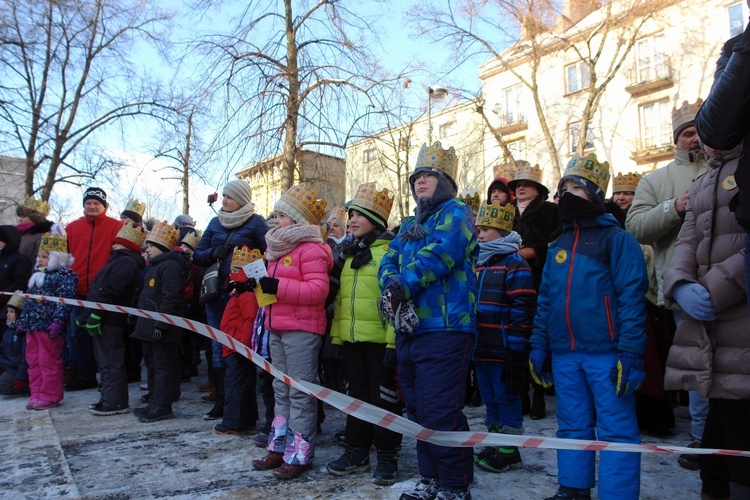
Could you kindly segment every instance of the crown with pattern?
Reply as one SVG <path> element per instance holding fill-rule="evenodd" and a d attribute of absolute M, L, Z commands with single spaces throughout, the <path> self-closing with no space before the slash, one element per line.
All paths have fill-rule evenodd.
<path fill-rule="evenodd" d="M 575 154 L 567 165 L 563 177 L 574 175 L 582 178 L 593 183 L 601 189 L 602 193 L 606 193 L 610 177 L 609 162 L 599 162 L 595 153 L 591 153 L 584 157 L 579 157 Z"/>
<path fill-rule="evenodd" d="M 185 235 L 180 243 L 187 245 L 194 250 L 198 245 L 202 236 L 202 231 L 190 231 Z"/>
<path fill-rule="evenodd" d="M 672 114 L 672 121 L 674 140 L 676 144 L 677 138 L 684 129 L 694 125 L 695 117 L 704 101 L 699 97 L 695 103 L 691 104 L 687 101 L 683 101 L 682 107 L 674 108 Z"/>
<path fill-rule="evenodd" d="M 489 227 L 508 232 L 513 231 L 513 225 L 516 209 L 511 203 L 501 206 L 499 200 L 495 200 L 490 204 L 485 202 L 481 204 L 476 220 L 476 227 L 480 226 Z"/>
<path fill-rule="evenodd" d="M 619 172 L 613 180 L 613 193 L 622 192 L 635 192 L 639 183 L 642 178 L 641 174 L 633 172 L 631 172 L 624 174 Z"/>
<path fill-rule="evenodd" d="M 155 224 L 146 238 L 146 242 L 149 242 L 157 244 L 163 247 L 168 251 L 172 251 L 179 241 L 179 230 L 172 224 L 165 220 Z"/>
<path fill-rule="evenodd" d="M 141 203 L 138 199 L 129 200 L 123 211 L 128 211 L 136 213 L 142 217 L 144 215 L 146 208 L 146 203 Z"/>
<path fill-rule="evenodd" d="M 481 201 L 480 196 L 478 192 L 476 192 L 472 195 L 467 192 L 462 197 L 466 204 L 471 208 L 472 212 L 477 213 L 480 207 Z"/>
<path fill-rule="evenodd" d="M 10 298 L 7 303 L 8 306 L 14 307 L 18 309 L 23 309 L 26 298 L 21 295 L 24 292 L 20 290 L 16 290 Z"/>
<path fill-rule="evenodd" d="M 48 232 L 43 234 L 40 245 L 39 250 L 40 251 L 68 253 L 68 242 L 67 237 L 57 234 L 53 234 Z"/>
<path fill-rule="evenodd" d="M 125 223 L 118 232 L 113 242 L 120 244 L 133 251 L 139 251 L 146 237 L 146 231 L 144 227 L 130 223 Z"/>
<path fill-rule="evenodd" d="M 316 191 L 305 184 L 300 184 L 290 188 L 274 206 L 274 210 L 282 212 L 291 218 L 297 223 L 306 222 L 312 225 L 318 225 L 325 217 L 327 202 L 322 199 L 316 199 Z"/>
<path fill-rule="evenodd" d="M 327 219 L 328 222 L 333 218 L 338 218 L 342 221 L 343 225 L 346 225 L 348 218 L 348 209 L 344 206 L 337 206 L 332 209 L 330 214 Z"/>
<path fill-rule="evenodd" d="M 508 184 L 509 189 L 515 191 L 517 182 L 520 181 L 530 181 L 535 183 L 547 190 L 546 186 L 542 182 L 542 170 L 538 164 L 533 166 L 528 162 L 524 160 L 518 160 L 516 163 L 517 165 L 514 177 Z"/>
<path fill-rule="evenodd" d="M 263 259 L 264 255 L 257 249 L 250 249 L 249 247 L 242 245 L 244 246 L 234 248 L 232 255 L 230 266 L 234 268 L 240 268 L 255 261 Z"/>
<path fill-rule="evenodd" d="M 412 176 L 420 169 L 424 169 L 439 170 L 451 180 L 455 186 L 455 178 L 458 162 L 454 146 L 444 150 L 439 141 L 428 147 L 427 144 L 423 144 L 420 150 Z"/>
<path fill-rule="evenodd" d="M 355 196 L 350 203 L 349 209 L 358 211 L 377 223 L 383 228 L 387 227 L 387 223 L 393 204 L 394 198 L 385 187 L 378 192 L 375 182 L 369 182 L 360 185 Z"/>
<path fill-rule="evenodd" d="M 33 211 L 40 213 L 46 216 L 50 214 L 50 205 L 45 201 L 41 199 L 38 199 L 33 196 L 26 196 L 22 206 L 27 209 Z"/>

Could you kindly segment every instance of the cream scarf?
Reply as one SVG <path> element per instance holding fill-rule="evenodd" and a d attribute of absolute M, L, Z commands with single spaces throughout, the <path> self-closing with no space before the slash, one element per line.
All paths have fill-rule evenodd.
<path fill-rule="evenodd" d="M 217 214 L 220 222 L 223 227 L 229 229 L 233 229 L 242 226 L 254 213 L 254 204 L 250 203 L 241 207 L 237 210 L 233 212 L 225 212 L 222 207 Z"/>
<path fill-rule="evenodd" d="M 275 261 L 289 253 L 300 244 L 306 242 L 314 242 L 323 243 L 320 227 L 307 224 L 295 224 L 290 226 L 270 229 L 265 235 L 267 244 L 266 255 L 267 261 Z"/>

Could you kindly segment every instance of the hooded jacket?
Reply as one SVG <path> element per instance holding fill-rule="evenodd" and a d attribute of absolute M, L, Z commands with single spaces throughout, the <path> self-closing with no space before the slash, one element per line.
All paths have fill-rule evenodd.
<path fill-rule="evenodd" d="M 28 365 L 25 358 L 26 344 L 26 337 L 23 331 L 19 332 L 13 327 L 6 330 L 3 336 L 0 345 L 0 370 L 12 374 L 14 379 L 24 381 L 28 381 Z"/>
<path fill-rule="evenodd" d="M 21 233 L 16 227 L 8 225 L 2 225 L 0 228 L 0 239 L 5 240 L 5 246 L 0 251 L 0 290 L 8 292 L 13 292 L 17 290 L 26 290 L 29 279 L 32 273 L 33 265 L 29 258 L 19 252 L 21 237 Z M 4 307 L 10 299 L 10 295 L 0 295 L 0 308 Z"/>
<path fill-rule="evenodd" d="M 67 298 L 75 298 L 78 277 L 70 267 L 74 260 L 70 254 L 58 252 L 51 252 L 47 268 L 43 271 L 37 271 L 29 280 L 28 293 L 33 294 Z M 18 324 L 24 331 L 46 331 L 52 323 L 57 323 L 63 326 L 67 325 L 70 312 L 73 306 L 59 303 L 54 301 L 48 301 L 26 300 Z"/>
<path fill-rule="evenodd" d="M 145 265 L 145 260 L 139 253 L 128 249 L 111 250 L 109 261 L 94 277 L 86 300 L 122 306 L 131 306 L 137 287 L 140 282 L 140 274 Z M 102 311 L 97 311 L 98 316 L 102 317 L 102 324 L 123 328 L 126 323 L 127 315 L 121 313 Z M 92 312 L 87 310 L 84 314 L 88 315 Z M 84 317 L 79 321 L 85 321 Z"/>
<path fill-rule="evenodd" d="M 224 310 L 220 324 L 220 330 L 239 342 L 250 348 L 254 331 L 253 327 L 258 314 L 258 303 L 254 292 L 245 291 L 231 296 Z M 226 346 L 222 346 L 223 357 L 229 356 L 234 350 Z"/>
<path fill-rule="evenodd" d="M 90 285 L 95 276 L 108 262 L 112 245 L 117 234 L 123 225 L 122 221 L 109 217 L 105 212 L 94 217 L 90 216 L 84 216 L 68 224 L 66 229 L 70 254 L 76 258 L 72 268 L 78 276 L 77 295 L 82 296 L 87 296 Z"/>

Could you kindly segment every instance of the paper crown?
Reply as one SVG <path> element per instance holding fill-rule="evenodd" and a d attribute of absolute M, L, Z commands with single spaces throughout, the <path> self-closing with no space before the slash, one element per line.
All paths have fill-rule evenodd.
<path fill-rule="evenodd" d="M 146 238 L 146 242 L 149 242 L 157 244 L 163 247 L 169 251 L 172 251 L 179 241 L 179 230 L 172 224 L 165 220 L 155 224 Z"/>
<path fill-rule="evenodd" d="M 688 103 L 688 101 L 684 101 L 681 107 L 673 109 L 672 116 L 672 123 L 675 142 L 677 137 L 684 129 L 694 124 L 695 117 L 703 102 L 702 98 L 698 98 L 696 102 L 692 104 Z"/>
<path fill-rule="evenodd" d="M 251 249 L 248 247 L 243 245 L 242 247 L 236 248 L 233 250 L 231 262 L 230 266 L 236 268 L 241 268 L 246 265 L 261 259 L 263 259 L 263 254 L 257 249 Z"/>
<path fill-rule="evenodd" d="M 136 213 L 142 217 L 145 213 L 146 207 L 145 203 L 141 203 L 138 199 L 133 199 L 129 200 L 123 211 L 123 212 L 128 211 Z"/>
<path fill-rule="evenodd" d="M 635 192 L 638 185 L 643 175 L 634 172 L 630 172 L 625 174 L 619 172 L 613 180 L 613 193 L 622 192 Z"/>
<path fill-rule="evenodd" d="M 475 214 L 479 210 L 481 202 L 480 196 L 478 192 L 476 192 L 472 195 L 466 192 L 462 197 L 465 202 L 471 209 Z"/>
<path fill-rule="evenodd" d="M 348 220 L 348 211 L 346 207 L 342 206 L 335 206 L 332 210 L 327 220 L 329 221 L 333 218 L 338 218 L 342 221 L 345 226 Z"/>
<path fill-rule="evenodd" d="M 428 147 L 427 144 L 423 144 L 420 150 L 415 167 L 415 171 L 422 168 L 435 169 L 440 171 L 451 179 L 455 184 L 455 176 L 458 163 L 455 148 L 451 147 L 447 149 L 443 149 L 439 141 Z"/>
<path fill-rule="evenodd" d="M 509 232 L 513 230 L 513 225 L 516 209 L 511 203 L 501 206 L 499 200 L 495 200 L 490 204 L 485 202 L 481 204 L 476 220 L 476 226 L 482 226 L 489 227 Z"/>
<path fill-rule="evenodd" d="M 380 223 L 383 227 L 387 227 L 387 224 L 395 197 L 390 195 L 389 191 L 385 188 L 377 192 L 376 182 L 368 182 L 360 185 L 355 196 L 350 203 L 350 208 L 358 211 Z"/>
<path fill-rule="evenodd" d="M 33 196 L 26 196 L 22 206 L 27 209 L 33 211 L 40 213 L 46 216 L 49 215 L 50 210 L 50 206 L 47 202 L 40 199 L 37 199 Z"/>
<path fill-rule="evenodd" d="M 287 192 L 283 194 L 277 205 L 280 209 L 280 211 L 291 217 L 296 222 L 303 222 L 298 220 L 300 215 L 307 223 L 314 225 L 318 225 L 324 218 L 326 211 L 327 201 L 320 199 L 316 199 L 316 191 L 305 184 L 301 184 L 296 186 L 291 187 Z M 289 213 L 290 208 L 295 213 Z"/>
<path fill-rule="evenodd" d="M 192 231 L 185 234 L 185 235 L 180 243 L 188 246 L 195 251 L 199 243 L 202 236 L 202 231 Z"/>
<path fill-rule="evenodd" d="M 16 290 L 10 298 L 7 303 L 8 306 L 14 307 L 18 309 L 23 309 L 26 298 L 20 294 L 24 292 L 20 290 Z"/>
<path fill-rule="evenodd" d="M 609 164 L 607 161 L 600 163 L 598 160 L 595 153 L 591 153 L 584 157 L 579 157 L 575 154 L 567 165 L 563 177 L 574 175 L 582 178 L 593 183 L 601 189 L 602 193 L 606 193 L 610 177 Z"/>
<path fill-rule="evenodd" d="M 139 251 L 146 237 L 146 230 L 142 226 L 129 223 L 125 223 L 118 232 L 113 242 L 121 244 L 132 251 Z"/>
<path fill-rule="evenodd" d="M 66 236 L 62 236 L 58 234 L 53 234 L 49 232 L 43 234 L 40 245 L 39 250 L 40 251 L 68 253 L 68 241 Z"/>
<path fill-rule="evenodd" d="M 542 182 L 542 170 L 538 164 L 533 166 L 528 162 L 523 160 L 516 161 L 517 165 L 514 177 L 512 180 L 508 182 L 508 186 L 511 190 L 515 190 L 515 184 L 519 181 L 525 180 L 537 183 L 538 184 L 544 186 Z"/>

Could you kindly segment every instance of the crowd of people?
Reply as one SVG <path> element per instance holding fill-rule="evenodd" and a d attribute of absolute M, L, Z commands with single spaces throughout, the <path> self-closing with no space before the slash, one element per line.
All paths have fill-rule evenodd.
<path fill-rule="evenodd" d="M 520 161 L 512 179 L 499 177 L 489 184 L 486 197 L 458 195 L 456 150 L 425 143 L 408 180 L 416 206 L 414 214 L 388 229 L 394 197 L 371 181 L 360 185 L 351 201 L 330 211 L 307 184 L 294 185 L 275 202 L 271 224 L 255 212 L 250 185 L 237 179 L 223 187 L 221 208 L 201 234 L 187 213 L 170 222 L 143 221 L 146 206 L 132 199 L 118 219 L 109 216 L 106 190 L 91 186 L 83 194 L 84 215 L 65 227 L 47 220 L 49 204 L 29 196 L 18 209 L 18 226 L 0 226 L 0 289 L 128 306 L 201 320 L 253 348 L 290 377 L 327 386 L 441 432 L 470 430 L 462 409 L 473 384 L 486 407 L 485 422 L 489 434 L 523 435 L 525 417 L 546 418 L 545 395 L 556 396 L 557 437 L 640 444 L 642 428 L 661 433 L 674 427 L 674 408 L 686 390 L 692 426 L 690 447 L 750 449 L 750 386 L 747 284 L 750 268 L 748 155 L 743 142 L 748 133 L 749 30 L 724 45 L 713 89 L 705 102 L 684 103 L 672 112 L 675 161 L 646 175 L 614 172 L 595 153 L 572 157 L 555 189 L 552 203 L 539 166 Z M 234 350 L 158 320 L 35 300 L 17 294 L 0 296 L 8 325 L 0 346 L 0 394 L 28 397 L 27 410 L 44 410 L 60 405 L 66 391 L 100 388 L 99 399 L 88 408 L 95 417 L 131 413 L 128 382 L 140 382 L 142 361 L 147 373 L 141 407 L 131 410 L 143 424 L 173 418 L 172 403 L 181 397 L 180 382 L 194 376 L 203 350 L 210 380 L 201 387 L 212 407 L 204 416 L 220 434 L 257 433 L 252 441 L 267 452 L 251 466 L 287 481 L 311 470 L 324 407 L 312 397 L 262 373 L 265 424 L 259 424 L 257 367 Z M 419 440 L 416 445 L 419 479 L 401 500 L 469 499 L 475 466 L 492 473 L 506 473 L 523 463 L 521 450 L 513 446 L 446 447 Z M 597 479 L 595 451 L 557 450 L 559 490 L 549 499 L 588 499 L 598 482 L 598 498 L 639 498 L 640 454 L 600 452 Z M 336 437 L 345 452 L 325 466 L 330 475 L 343 476 L 371 469 L 370 449 L 376 447 L 373 483 L 392 486 L 398 479 L 402 435 L 351 416 Z M 744 457 L 681 455 L 680 465 L 701 471 L 703 498 L 750 498 L 750 463 Z"/>

